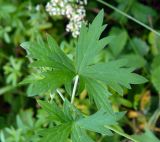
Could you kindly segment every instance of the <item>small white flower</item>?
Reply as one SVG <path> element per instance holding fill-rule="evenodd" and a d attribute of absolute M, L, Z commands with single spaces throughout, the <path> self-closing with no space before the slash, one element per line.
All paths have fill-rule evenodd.
<path fill-rule="evenodd" d="M 76 0 L 51 0 L 51 1 L 47 3 L 46 7 L 46 11 L 52 16 L 66 16 L 68 18 L 69 22 L 66 27 L 66 31 L 72 33 L 72 36 L 76 38 L 79 35 L 81 26 L 82 26 L 82 23 L 85 23 L 84 18 L 85 20 L 86 13 L 85 9 L 83 5 L 86 4 L 87 4 L 87 0 L 77 0 L 77 4 L 75 1 Z"/>

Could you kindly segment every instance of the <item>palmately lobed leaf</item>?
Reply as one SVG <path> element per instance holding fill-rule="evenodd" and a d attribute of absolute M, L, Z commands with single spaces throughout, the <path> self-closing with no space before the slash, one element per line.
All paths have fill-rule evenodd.
<path fill-rule="evenodd" d="M 44 101 L 38 100 L 38 102 L 45 111 L 48 112 L 49 116 L 52 116 L 49 118 L 52 118 L 54 122 L 59 120 L 59 123 L 55 126 L 51 128 L 45 128 L 39 133 L 42 137 L 42 141 L 50 141 L 51 137 L 52 138 L 52 142 L 56 142 L 60 136 L 61 134 L 62 136 L 60 140 L 58 141 L 62 142 L 66 142 L 68 138 L 71 133 L 71 138 L 73 142 L 94 142 L 90 137 L 87 132 L 88 131 L 98 132 L 99 133 L 105 135 L 112 135 L 112 133 L 106 126 L 116 125 L 118 120 L 121 119 L 122 115 L 124 115 L 124 113 L 116 113 L 112 114 L 112 115 L 108 113 L 103 109 L 100 110 L 93 114 L 89 116 L 85 116 L 67 100 L 66 99 L 63 105 L 63 108 L 59 108 L 54 102 L 49 103 Z"/>
<path fill-rule="evenodd" d="M 66 142 L 68 139 L 69 135 L 71 131 L 71 126 L 73 126 L 69 123 L 66 123 L 62 124 L 58 126 L 52 128 L 48 128 L 41 131 L 40 134 L 40 135 L 45 136 L 39 141 L 42 142 Z"/>
<path fill-rule="evenodd" d="M 26 42 L 21 44 L 21 45 L 27 52 L 29 58 L 35 59 L 32 64 L 32 67 L 51 67 L 55 69 L 59 69 L 66 70 L 73 72 L 75 71 L 72 61 L 71 61 L 59 47 L 55 40 L 49 35 L 47 35 L 47 44 L 48 42 L 47 46 L 42 39 L 40 39 L 36 42 Z"/>
<path fill-rule="evenodd" d="M 38 79 L 34 77 L 35 76 L 30 77 L 30 82 L 27 82 L 26 80 L 26 83 L 31 83 L 30 87 L 29 85 L 28 94 L 29 96 L 33 96 L 37 95 L 42 94 L 49 91 L 51 92 L 56 90 L 59 87 L 67 82 L 69 82 L 71 83 L 74 76 L 74 70 L 75 70 L 72 62 L 59 47 L 55 41 L 52 37 L 48 35 L 48 45 L 44 44 L 44 43 L 40 38 L 38 43 L 23 43 L 21 46 L 26 49 L 29 57 L 33 59 L 33 61 L 30 66 L 38 68 L 39 71 L 41 72 L 37 73 L 39 76 L 43 76 L 42 78 Z M 23 82 L 24 84 L 25 82 L 25 81 Z"/>
<path fill-rule="evenodd" d="M 123 93 L 123 88 L 121 87 L 125 87 L 129 89 L 131 88 L 130 85 L 131 84 L 138 84 L 145 83 L 147 80 L 145 78 L 134 73 L 132 73 L 133 70 L 134 69 L 125 67 L 126 63 L 127 63 L 126 60 L 120 59 L 122 60 L 112 61 L 111 61 L 107 63 L 98 63 L 94 65 L 89 66 L 82 72 L 82 76 L 90 78 L 97 80 L 98 80 L 104 83 L 120 94 L 122 95 Z"/>
<path fill-rule="evenodd" d="M 109 115 L 104 109 L 102 109 L 100 110 L 94 114 L 88 117 L 80 119 L 77 123 L 78 125 L 84 129 L 85 129 L 95 132 L 105 135 L 112 135 L 112 132 L 108 129 L 107 129 L 103 126 L 108 125 L 114 125 L 116 124 L 116 120 L 114 116 L 113 115 Z"/>
<path fill-rule="evenodd" d="M 59 108 L 57 104 L 55 102 L 49 103 L 46 102 L 41 100 L 39 100 L 37 101 L 40 106 L 51 116 L 54 121 L 57 121 L 63 123 L 67 121 L 67 120 L 64 113 L 61 109 L 62 108 Z"/>
<path fill-rule="evenodd" d="M 115 91 L 122 95 L 124 87 L 130 89 L 132 84 L 138 84 L 146 82 L 145 78 L 134 73 L 132 68 L 127 68 L 128 64 L 125 60 L 121 59 L 121 60 L 110 61 L 106 63 L 95 63 L 94 59 L 98 54 L 109 42 L 113 40 L 113 37 L 105 37 L 101 39 L 101 34 L 107 25 L 103 25 L 103 19 L 104 13 L 102 9 L 93 21 L 88 27 L 85 25 L 82 26 L 76 49 L 75 62 L 70 60 L 65 53 L 61 50 L 56 42 L 51 36 L 47 35 L 47 44 L 44 43 L 42 39 L 38 39 L 38 43 L 33 43 L 29 44 L 27 43 L 21 44 L 27 51 L 29 57 L 33 59 L 33 64 L 32 62 L 31 67 L 36 67 L 39 71 L 38 75 L 43 77 L 39 79 L 35 78 L 28 83 L 32 83 L 31 84 L 28 90 L 28 94 L 31 96 L 42 94 L 48 91 L 52 92 L 63 85 L 67 88 L 67 92 L 71 92 L 71 85 L 73 78 L 77 75 L 79 76 L 80 84 L 79 86 L 84 86 L 87 91 L 89 95 L 94 101 L 96 105 L 99 109 L 101 108 L 105 109 L 108 113 L 113 114 L 112 108 L 108 98 L 109 94 L 108 87 L 112 88 Z"/>
<path fill-rule="evenodd" d="M 86 90 L 87 90 L 90 97 L 91 99 L 92 97 L 95 103 L 98 108 L 99 109 L 104 108 L 106 112 L 110 113 L 108 114 L 113 114 L 113 109 L 112 111 L 111 103 L 109 101 L 109 96 L 111 96 L 111 94 L 106 87 L 104 83 L 103 85 L 102 83 L 97 81 L 97 80 L 89 78 L 85 78 L 84 81 L 85 79 Z"/>
<path fill-rule="evenodd" d="M 76 124 L 74 124 L 73 128 L 72 126 L 72 131 L 71 138 L 73 142 L 94 142 L 88 135 L 85 130 L 85 129 L 82 128 Z"/>
<path fill-rule="evenodd" d="M 125 87 L 129 89 L 131 88 L 130 84 L 138 84 L 145 83 L 147 80 L 143 77 L 133 73 L 133 69 L 127 67 L 128 64 L 126 60 L 120 59 L 122 60 L 110 61 L 106 63 L 95 63 L 93 64 L 94 59 L 99 52 L 100 51 L 111 41 L 113 42 L 113 37 L 106 37 L 102 39 L 100 39 L 101 34 L 105 28 L 107 26 L 103 26 L 103 19 L 104 13 L 102 10 L 97 16 L 89 27 L 83 26 L 81 30 L 76 49 L 76 59 L 75 63 L 76 73 L 80 76 L 80 80 L 83 80 L 90 97 L 93 98 L 98 108 L 102 107 L 103 108 L 109 112 L 109 110 L 111 110 L 107 96 L 110 94 L 107 90 L 106 85 L 122 95 L 123 93 L 123 88 Z"/>
<path fill-rule="evenodd" d="M 108 86 L 117 92 L 122 95 L 123 93 L 123 88 L 125 87 L 130 89 L 132 84 L 138 84 L 146 82 L 145 78 L 134 73 L 133 72 L 133 68 L 128 68 L 126 60 L 120 59 L 122 60 L 111 61 L 104 63 L 95 63 L 94 60 L 98 54 L 114 37 L 106 37 L 101 39 L 101 34 L 107 25 L 103 25 L 103 19 L 104 13 L 102 10 L 89 26 L 89 27 L 83 25 L 81 30 L 76 49 L 75 62 L 70 60 L 64 52 L 60 48 L 56 42 L 51 36 L 47 35 L 47 44 L 44 43 L 42 39 L 38 39 L 38 43 L 25 43 L 21 45 L 26 49 L 29 58 L 32 58 L 33 61 L 30 66 L 36 68 L 37 72 L 36 76 L 31 76 L 26 79 L 21 83 L 31 83 L 27 93 L 31 96 L 42 94 L 46 92 L 52 92 L 63 85 L 67 88 L 68 92 L 70 92 L 71 84 L 75 76 L 78 76 L 80 81 L 80 86 L 86 89 L 91 99 L 93 99 L 95 103 L 99 110 L 96 113 L 89 116 L 85 116 L 65 98 L 63 108 L 59 108 L 54 102 L 50 104 L 42 101 L 38 101 L 44 110 L 48 112 L 50 120 L 51 120 L 55 123 L 55 127 L 48 128 L 44 129 L 41 133 L 42 137 L 42 141 L 53 142 L 66 142 L 71 134 L 72 142 L 94 142 L 87 133 L 87 131 L 91 131 L 99 133 L 103 135 L 112 135 L 111 129 L 106 128 L 112 125 L 117 125 L 117 121 L 125 114 L 123 113 L 114 113 L 110 102 L 108 97 L 112 94 L 108 90 Z"/>
<path fill-rule="evenodd" d="M 92 63 L 94 58 L 105 45 L 108 44 L 111 39 L 110 37 L 103 39 L 100 40 L 101 33 L 102 33 L 106 26 L 105 24 L 103 27 L 103 18 L 104 14 L 103 9 L 89 26 L 89 28 L 88 28 L 84 25 L 82 26 L 76 49 L 76 59 L 75 63 L 76 69 L 76 71 L 79 75 L 84 69 L 84 68 Z"/>

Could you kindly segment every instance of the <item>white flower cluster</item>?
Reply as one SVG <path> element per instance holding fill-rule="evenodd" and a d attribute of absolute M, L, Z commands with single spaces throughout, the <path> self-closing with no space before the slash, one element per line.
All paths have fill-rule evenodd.
<path fill-rule="evenodd" d="M 86 22 L 85 21 L 84 19 L 86 15 L 86 11 L 85 10 L 84 5 L 87 4 L 87 0 L 51 0 L 51 1 L 47 3 L 46 7 L 46 11 L 52 16 L 66 16 L 69 20 L 69 22 L 67 26 L 66 25 L 66 30 L 67 32 L 71 32 L 73 37 L 75 37 L 75 38 L 79 35 L 81 26 L 83 25 L 81 24 Z"/>

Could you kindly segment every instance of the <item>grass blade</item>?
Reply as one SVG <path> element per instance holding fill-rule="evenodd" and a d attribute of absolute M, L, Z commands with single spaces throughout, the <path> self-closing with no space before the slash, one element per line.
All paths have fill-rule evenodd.
<path fill-rule="evenodd" d="M 102 4 L 105 4 L 103 5 L 107 6 L 112 9 L 126 17 L 131 20 L 137 23 L 150 31 L 151 31 L 157 35 L 160 36 L 160 33 L 155 30 L 149 26 L 141 22 L 133 17 L 122 11 L 118 9 L 112 5 L 108 3 L 103 1 L 104 0 L 96 0 Z"/>

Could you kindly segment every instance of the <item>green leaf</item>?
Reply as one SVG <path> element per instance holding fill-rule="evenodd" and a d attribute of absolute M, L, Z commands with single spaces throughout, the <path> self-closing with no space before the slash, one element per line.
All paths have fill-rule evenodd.
<path fill-rule="evenodd" d="M 144 23 L 149 23 L 149 19 L 148 21 L 149 16 L 153 18 L 154 20 L 154 18 L 157 14 L 155 10 L 150 7 L 144 5 L 138 2 L 134 2 L 132 6 L 131 11 L 134 17 Z"/>
<path fill-rule="evenodd" d="M 147 53 L 149 52 L 149 46 L 145 43 L 147 42 L 145 42 L 139 38 L 134 37 L 130 42 L 130 46 L 134 48 L 134 50 L 139 54 L 143 56 L 148 54 Z"/>
<path fill-rule="evenodd" d="M 87 134 L 85 130 L 86 129 L 84 129 L 79 126 L 75 124 L 74 125 L 72 128 L 72 131 L 71 138 L 73 142 L 94 142 Z"/>
<path fill-rule="evenodd" d="M 159 76 L 160 70 L 160 61 L 159 63 L 160 59 L 160 55 L 156 55 L 158 56 L 155 56 L 151 65 L 152 68 L 151 73 L 151 80 L 155 88 L 159 93 L 160 91 L 160 74 Z"/>
<path fill-rule="evenodd" d="M 112 42 L 109 43 L 110 47 L 110 49 L 115 57 L 116 56 L 117 56 L 121 53 L 125 46 L 127 42 L 128 36 L 127 31 L 122 29 L 116 28 L 112 28 L 110 34 L 110 35 L 114 36 L 114 39 L 110 41 Z"/>
<path fill-rule="evenodd" d="M 158 56 L 155 56 L 151 65 L 152 68 L 151 73 L 151 80 L 155 88 L 159 93 L 160 91 L 160 74 L 159 76 L 160 70 L 160 61 L 159 63 L 160 59 L 160 55 L 156 55 Z"/>
<path fill-rule="evenodd" d="M 27 79 L 21 83 L 31 83 L 29 90 L 29 95 L 35 95 L 44 93 L 50 91 L 50 92 L 55 91 L 58 87 L 65 86 L 70 93 L 71 84 L 67 84 L 70 82 L 71 83 L 75 75 L 79 77 L 80 83 L 79 87 L 85 87 L 87 90 L 90 97 L 93 98 L 95 103 L 100 110 L 93 114 L 89 116 L 85 116 L 75 107 L 67 100 L 64 100 L 63 108 L 59 108 L 54 102 L 50 104 L 40 101 L 39 102 L 43 109 L 48 112 L 50 119 L 54 122 L 52 126 L 48 121 L 48 127 L 39 133 L 43 136 L 42 141 L 57 142 L 66 142 L 70 136 L 75 142 L 82 142 L 80 141 L 92 142 L 92 141 L 87 134 L 86 131 L 90 131 L 97 132 L 103 135 L 112 135 L 112 132 L 107 128 L 105 126 L 117 125 L 117 121 L 121 118 L 124 113 L 114 113 L 110 104 L 109 99 L 110 94 L 107 87 L 113 88 L 117 93 L 123 94 L 123 87 L 130 88 L 130 84 L 136 84 L 143 83 L 147 80 L 133 72 L 133 68 L 127 68 L 127 63 L 125 60 L 121 60 L 113 61 L 105 63 L 96 63 L 94 59 L 98 54 L 113 38 L 111 37 L 107 37 L 100 39 L 102 33 L 106 26 L 103 26 L 103 11 L 101 11 L 95 19 L 92 24 L 87 27 L 83 25 L 81 30 L 76 49 L 75 64 L 71 61 L 59 47 L 55 41 L 51 36 L 48 36 L 47 45 L 40 39 L 35 43 L 25 43 L 21 45 L 26 49 L 28 55 L 33 61 L 30 67 L 35 67 L 37 72 L 35 76 L 27 78 Z"/>
<path fill-rule="evenodd" d="M 151 75 L 151 79 L 154 86 L 159 93 L 160 91 L 160 66 L 158 67 L 153 70 L 152 69 Z"/>
<path fill-rule="evenodd" d="M 74 73 L 74 69 L 75 70 L 71 60 L 66 56 L 64 52 L 62 52 L 62 51 L 54 39 L 49 35 L 48 36 L 48 44 L 51 50 L 52 55 L 52 59 L 59 63 L 59 64 L 63 65 L 63 68 L 62 69 L 66 68 L 70 71 L 73 71 Z"/>
<path fill-rule="evenodd" d="M 10 91 L 16 88 L 16 86 L 9 85 L 1 88 L 0 89 L 0 95 L 5 94 L 5 93 Z"/>
<path fill-rule="evenodd" d="M 55 40 L 49 35 L 47 36 L 48 42 L 48 46 L 40 39 L 36 42 L 38 43 L 32 42 L 34 43 L 26 42 L 21 44 L 22 47 L 27 50 L 28 56 L 34 59 L 37 59 L 37 61 L 33 62 L 32 65 L 34 67 L 51 67 L 55 69 L 61 69 L 71 71 L 73 72 L 74 71 L 74 67 L 72 63 L 72 62 L 59 47 Z"/>
<path fill-rule="evenodd" d="M 154 32 L 150 32 L 148 38 L 148 42 L 150 43 L 151 47 L 151 53 L 154 55 L 158 55 L 156 54 L 160 53 L 160 36 L 157 36 Z M 158 30 L 158 32 L 159 32 L 159 31 Z"/>
<path fill-rule="evenodd" d="M 84 83 L 89 94 L 91 98 L 93 98 L 95 102 L 98 107 L 105 107 L 106 110 L 112 110 L 108 107 L 109 105 L 108 100 L 106 97 L 108 93 L 109 95 L 108 91 L 102 91 L 105 85 L 112 88 L 114 90 L 120 94 L 123 94 L 123 87 L 129 88 L 130 90 L 130 84 L 138 84 L 146 82 L 146 79 L 134 73 L 132 68 L 127 68 L 127 62 L 122 60 L 114 61 L 106 63 L 95 63 L 94 60 L 95 56 L 110 42 L 118 43 L 114 50 L 116 55 L 118 55 L 122 50 L 127 40 L 127 35 L 126 31 L 121 31 L 120 29 L 120 34 L 121 40 L 118 39 L 118 37 L 113 39 L 113 37 L 108 39 L 107 41 L 107 38 L 100 39 L 101 34 L 105 27 L 105 26 L 101 25 L 103 24 L 103 11 L 101 11 L 94 20 L 93 23 L 87 28 L 84 24 L 83 26 L 80 33 L 76 50 L 76 64 L 75 62 L 76 73 L 80 76 L 80 80 L 84 80 Z M 115 42 L 115 40 L 122 42 L 123 41 L 122 45 L 118 42 Z M 98 88 L 96 93 L 94 88 Z M 93 84 L 89 83 L 92 82 L 97 82 Z M 102 40 L 107 42 L 103 42 L 104 44 L 103 43 L 102 45 Z M 122 47 L 117 47 L 120 45 Z M 118 52 L 118 48 L 120 49 Z M 92 81 L 87 81 L 90 80 Z"/>
<path fill-rule="evenodd" d="M 28 95 L 31 96 L 42 94 L 48 91 L 53 91 L 62 85 L 64 85 L 68 82 L 71 82 L 73 77 L 74 77 L 74 70 L 75 70 L 73 65 L 72 62 L 58 46 L 54 39 L 53 40 L 51 36 L 48 36 L 48 46 L 44 44 L 44 42 L 40 39 L 39 38 L 38 43 L 23 43 L 21 46 L 25 48 L 27 50 L 28 56 L 34 59 L 37 59 L 31 64 L 31 68 L 32 67 L 40 68 L 38 69 L 42 72 L 37 74 L 42 77 L 38 78 L 40 79 L 34 77 L 30 77 L 28 81 L 28 79 L 22 82 L 23 83 L 32 83 L 29 87 L 28 91 Z"/>
<path fill-rule="evenodd" d="M 128 1 L 122 0 L 118 0 L 117 2 L 119 3 L 117 7 L 117 9 L 125 12 L 127 11 L 125 10 L 129 8 L 126 7 L 133 5 L 131 4 L 135 1 L 133 0 Z M 116 11 L 114 10 L 112 14 L 111 15 L 115 20 L 121 22 L 119 23 L 123 24 L 127 23 L 128 19 L 127 18 Z"/>
<path fill-rule="evenodd" d="M 22 129 L 25 129 L 25 126 L 19 115 L 17 116 L 16 117 L 16 122 L 18 127 Z"/>
<path fill-rule="evenodd" d="M 6 13 L 12 13 L 16 11 L 16 6 L 12 4 L 6 3 L 0 3 L 4 6 L 1 6 L 1 13 L 5 14 Z"/>
<path fill-rule="evenodd" d="M 89 66 L 84 70 L 83 75 L 84 76 L 98 80 L 105 83 L 109 86 L 114 90 L 120 94 L 123 94 L 123 90 L 122 86 L 131 89 L 130 84 L 138 84 L 143 83 L 147 81 L 145 78 L 134 73 L 132 73 L 132 68 L 126 68 L 125 66 L 127 62 L 124 60 L 116 60 L 118 61 L 114 61 L 106 63 L 100 63 L 90 66 Z"/>
<path fill-rule="evenodd" d="M 97 132 L 104 135 L 112 135 L 112 132 L 107 128 L 104 126 L 116 125 L 118 120 L 125 114 L 123 113 L 115 113 L 112 115 L 111 115 L 108 113 L 103 109 L 102 109 L 99 111 L 98 111 L 92 115 L 84 117 L 85 116 L 67 100 L 66 99 L 63 105 L 63 108 L 59 108 L 54 102 L 50 103 L 44 101 L 40 101 L 40 99 L 38 102 L 42 107 L 44 110 L 48 112 L 49 116 L 53 121 L 53 122 L 61 122 L 59 123 L 54 123 L 58 125 L 54 126 L 44 129 L 38 133 L 43 136 L 42 140 L 46 141 L 54 137 L 53 141 L 54 140 L 58 139 L 59 133 L 63 134 L 64 133 L 62 129 L 63 126 L 64 128 L 64 132 L 66 128 L 67 130 L 68 128 L 69 134 L 65 132 L 66 135 L 64 136 L 69 136 L 71 133 L 71 138 L 73 142 L 93 142 L 93 141 L 87 133 L 88 129 L 90 131 Z M 58 136 L 54 136 L 54 134 Z"/>
<path fill-rule="evenodd" d="M 94 114 L 88 117 L 80 119 L 77 123 L 80 127 L 85 129 L 99 133 L 105 135 L 112 135 L 112 132 L 104 127 L 106 125 L 112 125 L 116 124 L 116 120 L 114 116 L 108 114 L 108 112 L 107 114 L 105 110 L 102 109 L 100 110 Z"/>
<path fill-rule="evenodd" d="M 160 54 L 156 56 L 155 56 L 151 65 L 151 66 L 153 70 L 160 66 Z"/>
<path fill-rule="evenodd" d="M 67 121 L 64 113 L 57 105 L 55 102 L 49 103 L 48 103 L 44 101 L 39 100 L 37 101 L 40 106 L 47 112 L 49 113 L 47 114 L 51 114 L 50 115 L 54 121 L 61 122 L 66 122 Z"/>
<path fill-rule="evenodd" d="M 67 72 L 62 70 L 54 70 L 52 71 L 48 71 L 40 74 L 40 75 L 42 78 L 40 79 L 32 80 L 32 83 L 28 91 L 28 95 L 30 96 L 34 96 L 37 95 L 42 94 L 49 91 L 52 92 L 54 91 L 59 87 L 65 83 L 69 80 L 71 81 L 73 77 L 73 74 L 69 73 L 71 72 Z"/>
<path fill-rule="evenodd" d="M 129 135 L 124 132 L 123 129 L 122 129 L 118 126 L 104 126 L 107 128 L 120 135 L 128 139 L 133 141 L 134 142 L 140 142 L 138 141 Z"/>
<path fill-rule="evenodd" d="M 108 91 L 106 86 L 103 84 L 102 84 L 96 80 L 88 78 L 85 78 L 86 88 L 90 96 L 90 97 L 94 99 L 95 103 L 98 108 L 99 109 L 103 108 L 106 111 L 111 114 L 113 113 L 113 111 L 110 103 L 108 97 L 111 96 L 110 92 Z"/>
<path fill-rule="evenodd" d="M 6 142 L 5 137 L 3 131 L 1 131 L 0 134 L 0 138 L 1 142 Z"/>
<path fill-rule="evenodd" d="M 126 65 L 127 67 L 131 67 L 137 69 L 144 67 L 146 63 L 146 60 L 143 58 L 144 57 L 137 54 L 128 54 L 121 57 L 125 59 L 125 60 L 129 61 Z"/>
<path fill-rule="evenodd" d="M 52 128 L 48 128 L 41 131 L 40 134 L 44 137 L 39 141 L 41 142 L 45 142 L 43 141 L 48 142 L 66 142 L 71 131 L 71 128 L 72 124 L 70 123 L 66 123 L 62 124 L 58 126 Z"/>
<path fill-rule="evenodd" d="M 103 17 L 104 13 L 102 9 L 91 24 L 90 23 L 89 27 L 88 29 L 85 25 L 82 26 L 76 49 L 76 72 L 80 74 L 87 65 L 90 65 L 95 57 L 104 46 L 106 46 L 112 38 L 108 37 L 109 38 L 100 39 L 101 34 L 105 28 L 106 26 L 105 24 L 104 26 L 102 25 L 103 21 Z"/>
<path fill-rule="evenodd" d="M 160 140 L 157 138 L 156 137 L 151 131 L 147 130 L 146 129 L 145 133 L 144 133 L 140 135 L 133 135 L 132 137 L 138 141 L 139 142 L 159 142 Z"/>
<path fill-rule="evenodd" d="M 30 95 L 34 95 L 41 94 L 47 91 L 53 91 L 62 85 L 66 87 L 68 92 L 71 93 L 71 84 L 73 77 L 77 74 L 80 76 L 80 82 L 83 82 L 82 80 L 93 80 L 98 83 L 93 84 L 85 82 L 84 83 L 87 87 L 89 93 L 92 97 L 96 103 L 98 107 L 105 107 L 109 110 L 111 108 L 107 108 L 109 105 L 108 100 L 106 97 L 109 92 L 107 91 L 102 91 L 102 88 L 106 85 L 121 94 L 123 94 L 123 87 L 130 88 L 130 84 L 136 84 L 143 83 L 146 81 L 144 78 L 132 73 L 133 70 L 129 68 L 126 68 L 126 62 L 121 61 L 117 61 L 106 63 L 97 63 L 99 64 L 94 63 L 95 56 L 111 41 L 113 40 L 113 37 L 107 37 L 100 39 L 101 34 L 106 26 L 103 26 L 103 17 L 104 13 L 102 10 L 96 17 L 92 23 L 87 27 L 84 25 L 82 26 L 76 49 L 75 64 L 75 68 L 73 63 L 64 53 L 58 46 L 54 39 L 51 38 L 51 36 L 48 36 L 48 46 L 40 39 L 38 39 L 38 43 L 29 43 L 31 44 L 25 43 L 21 45 L 27 50 L 28 54 L 31 58 L 36 59 L 31 66 L 37 68 L 41 71 L 40 76 L 44 76 L 40 80 L 34 78 L 30 87 L 28 91 Z M 95 93 L 92 91 L 93 87 L 99 88 L 102 95 L 95 96 L 98 92 Z M 126 39 L 127 37 L 125 30 L 121 36 L 125 35 Z M 102 99 L 106 100 L 107 104 L 103 101 L 102 106 L 101 103 Z M 121 46 L 125 44 L 126 40 Z"/>
<path fill-rule="evenodd" d="M 65 117 L 69 118 L 68 119 L 68 120 L 73 121 L 75 121 L 83 117 L 82 113 L 73 105 L 66 99 L 64 103 L 63 110 L 63 111 L 65 115 Z"/>

